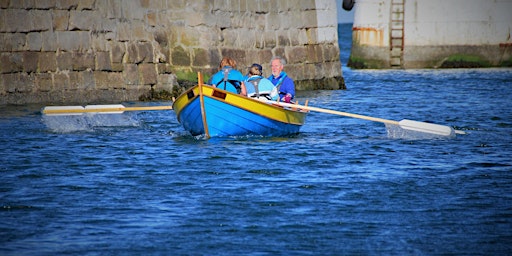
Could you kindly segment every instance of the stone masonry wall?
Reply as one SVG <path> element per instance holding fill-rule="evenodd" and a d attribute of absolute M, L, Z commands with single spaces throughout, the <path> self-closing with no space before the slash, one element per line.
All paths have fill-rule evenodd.
<path fill-rule="evenodd" d="M 245 73 L 246 67 L 255 62 L 262 63 L 265 75 L 270 75 L 270 58 L 276 55 L 284 56 L 289 62 L 285 69 L 290 76 L 296 80 L 297 89 L 344 88 L 337 39 L 336 0 L 271 1 L 263 0 L 202 1 L 196 0 L 0 0 L 0 104 L 46 103 L 51 104 L 74 103 L 104 103 L 137 100 L 139 96 L 148 94 L 152 89 L 171 91 L 177 84 L 177 77 L 192 79 L 199 70 L 207 76 L 215 71 L 222 56 L 230 56 L 238 61 L 238 69 Z"/>

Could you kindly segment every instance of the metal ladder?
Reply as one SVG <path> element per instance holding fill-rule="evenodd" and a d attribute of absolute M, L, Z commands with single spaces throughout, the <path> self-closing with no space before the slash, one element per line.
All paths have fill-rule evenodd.
<path fill-rule="evenodd" d="M 391 13 L 390 36 L 390 68 L 403 68 L 403 60 L 404 38 L 404 10 L 405 0 L 391 0 Z"/>

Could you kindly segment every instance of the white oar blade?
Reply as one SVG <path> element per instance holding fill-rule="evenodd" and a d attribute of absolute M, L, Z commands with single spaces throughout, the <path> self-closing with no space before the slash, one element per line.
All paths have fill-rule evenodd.
<path fill-rule="evenodd" d="M 92 112 L 96 113 L 107 114 L 120 114 L 124 112 L 123 110 L 119 110 L 126 108 L 121 104 L 111 104 L 109 105 L 89 105 L 85 106 L 85 109 Z M 110 109 L 112 109 L 112 111 L 107 111 Z M 99 110 L 97 111 L 92 111 L 94 110 Z"/>
<path fill-rule="evenodd" d="M 48 106 L 44 108 L 43 107 L 42 113 L 48 115 L 58 116 L 67 115 L 82 115 L 81 111 L 83 111 L 85 107 L 81 106 Z"/>
<path fill-rule="evenodd" d="M 455 136 L 455 130 L 452 128 L 448 126 L 442 125 L 423 122 L 416 121 L 404 119 L 399 122 L 400 127 L 404 129 L 409 130 L 426 133 L 433 134 L 441 136 L 447 136 L 451 137 Z"/>

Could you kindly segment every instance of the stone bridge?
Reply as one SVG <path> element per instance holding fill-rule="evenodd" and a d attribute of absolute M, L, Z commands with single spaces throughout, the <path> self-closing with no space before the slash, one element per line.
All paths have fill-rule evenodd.
<path fill-rule="evenodd" d="M 238 69 L 244 73 L 252 63 L 262 63 L 265 76 L 270 74 L 269 62 L 272 56 L 284 56 L 288 62 L 285 70 L 296 82 L 297 90 L 330 89 L 344 88 L 339 52 L 337 30 L 336 0 L 306 0 L 294 1 L 262 0 L 127 0 L 0 0 L 0 104 L 18 104 L 37 103 L 52 104 L 75 103 L 105 103 L 136 100 L 153 91 L 170 91 L 179 85 L 178 81 L 196 81 L 198 70 L 207 77 L 216 71 L 218 64 L 223 56 L 230 56 L 238 62 Z"/>

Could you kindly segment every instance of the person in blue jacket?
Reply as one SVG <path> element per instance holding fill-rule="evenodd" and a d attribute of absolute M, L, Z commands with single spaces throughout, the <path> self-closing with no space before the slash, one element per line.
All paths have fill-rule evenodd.
<path fill-rule="evenodd" d="M 246 88 L 244 82 L 244 77 L 241 72 L 236 69 L 236 61 L 233 59 L 228 57 L 224 57 L 221 61 L 219 65 L 219 71 L 212 76 L 208 82 L 208 83 L 216 87 L 233 93 L 240 94 L 246 96 L 247 94 Z"/>
<path fill-rule="evenodd" d="M 286 63 L 284 58 L 278 56 L 274 56 L 271 60 L 271 65 L 272 75 L 268 79 L 277 87 L 279 94 L 279 99 L 288 103 L 294 98 L 295 94 L 295 88 L 294 81 L 289 77 L 287 75 L 283 70 Z"/>
<path fill-rule="evenodd" d="M 249 66 L 249 71 L 246 79 L 244 83 L 246 87 L 248 97 L 265 100 L 277 100 L 278 94 L 275 86 L 267 78 L 263 77 L 262 66 L 254 62 L 250 68 Z"/>

